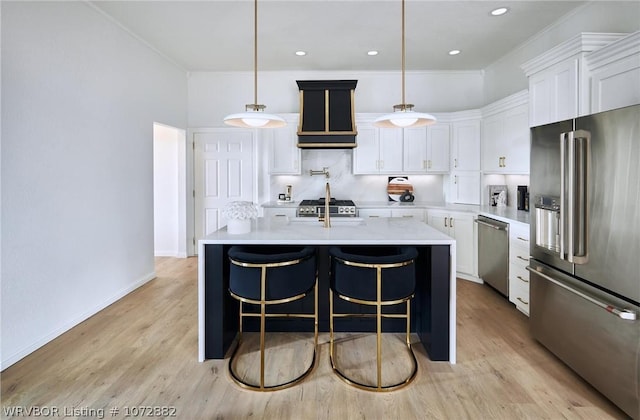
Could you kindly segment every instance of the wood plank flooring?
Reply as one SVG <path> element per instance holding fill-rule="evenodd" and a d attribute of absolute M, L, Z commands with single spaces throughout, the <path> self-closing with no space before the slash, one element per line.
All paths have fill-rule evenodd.
<path fill-rule="evenodd" d="M 130 407 L 152 407 L 160 417 L 186 419 L 525 419 L 623 419 L 625 415 L 529 336 L 526 317 L 505 299 L 486 286 L 458 280 L 458 363 L 431 362 L 420 345 L 414 347 L 419 363 L 418 377 L 405 389 L 383 395 L 354 389 L 343 383 L 332 373 L 328 358 L 328 334 L 320 334 L 317 368 L 307 380 L 294 388 L 270 393 L 258 393 L 238 388 L 228 376 L 226 360 L 197 361 L 197 259 L 157 258 L 158 277 L 1 373 L 2 418 L 23 418 L 27 416 L 10 415 L 8 409 L 19 407 L 56 407 L 62 417 L 65 409 L 71 418 L 96 418 L 102 408 L 104 418 L 125 418 L 127 408 L 131 417 L 148 417 Z M 364 348 L 354 351 L 341 350 L 344 362 L 357 364 Z M 390 355 L 385 363 L 400 363 L 405 354 Z M 397 335 L 385 335 L 386 347 L 399 342 Z M 342 337 L 341 344 L 354 345 L 360 337 Z M 285 353 L 281 369 L 285 370 L 292 353 Z M 304 343 L 301 352 L 310 349 Z"/>

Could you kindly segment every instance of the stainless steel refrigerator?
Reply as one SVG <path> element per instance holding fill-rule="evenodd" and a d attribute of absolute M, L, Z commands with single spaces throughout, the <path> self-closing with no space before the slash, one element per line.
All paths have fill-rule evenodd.
<path fill-rule="evenodd" d="M 530 323 L 533 336 L 609 399 L 634 419 L 640 418 L 640 123 L 640 104 L 579 118 L 531 128 L 531 152 L 530 197 L 534 214 L 531 219 L 530 302 Z"/>

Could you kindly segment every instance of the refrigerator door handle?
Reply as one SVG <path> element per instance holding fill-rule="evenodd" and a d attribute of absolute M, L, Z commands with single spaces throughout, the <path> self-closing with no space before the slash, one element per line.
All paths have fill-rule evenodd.
<path fill-rule="evenodd" d="M 636 312 L 625 309 L 620 309 L 601 301 L 571 287 L 527 265 L 526 269 L 531 272 L 572 293 L 586 300 L 624 320 L 635 321 L 637 320 L 637 316 Z"/>
<path fill-rule="evenodd" d="M 566 174 L 566 153 L 569 133 L 561 133 L 560 138 L 560 207 L 559 230 L 559 255 L 561 259 L 565 260 L 566 251 L 565 250 L 566 246 L 565 242 L 566 238 L 566 218 L 567 214 L 566 201 L 566 182 L 565 178 Z"/>
<path fill-rule="evenodd" d="M 583 130 L 578 130 L 561 134 L 561 171 L 560 224 L 560 258 L 576 264 L 585 264 L 588 260 L 588 203 L 590 151 L 590 132 Z"/>

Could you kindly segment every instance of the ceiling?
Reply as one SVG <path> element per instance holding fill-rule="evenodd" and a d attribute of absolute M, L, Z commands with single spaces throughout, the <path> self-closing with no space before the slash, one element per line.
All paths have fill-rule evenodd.
<path fill-rule="evenodd" d="M 258 70 L 399 70 L 401 65 L 401 0 L 292 0 L 288 1 L 260 0 L 258 4 Z M 579 1 L 454 1 L 406 0 L 406 70 L 482 70 L 572 10 L 586 3 Z M 191 71 L 249 71 L 253 69 L 253 0 L 166 1 L 91 1 L 96 7 L 184 69 Z M 490 10 L 500 6 L 509 7 L 509 13 L 499 17 L 490 16 Z M 304 50 L 308 55 L 301 57 L 294 55 L 296 50 Z M 447 53 L 456 48 L 462 52 L 454 57 Z M 367 56 L 369 50 L 379 50 L 378 56 Z"/>

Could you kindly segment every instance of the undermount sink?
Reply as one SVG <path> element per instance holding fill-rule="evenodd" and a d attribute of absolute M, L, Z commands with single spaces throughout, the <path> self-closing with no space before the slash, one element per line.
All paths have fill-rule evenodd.
<path fill-rule="evenodd" d="M 354 217 L 337 217 L 329 219 L 332 227 L 345 226 L 353 226 L 364 225 L 365 223 L 364 218 Z M 287 224 L 292 225 L 297 225 L 312 226 L 316 225 L 323 228 L 323 222 L 314 217 L 292 217 L 294 218 L 289 218 Z"/>

